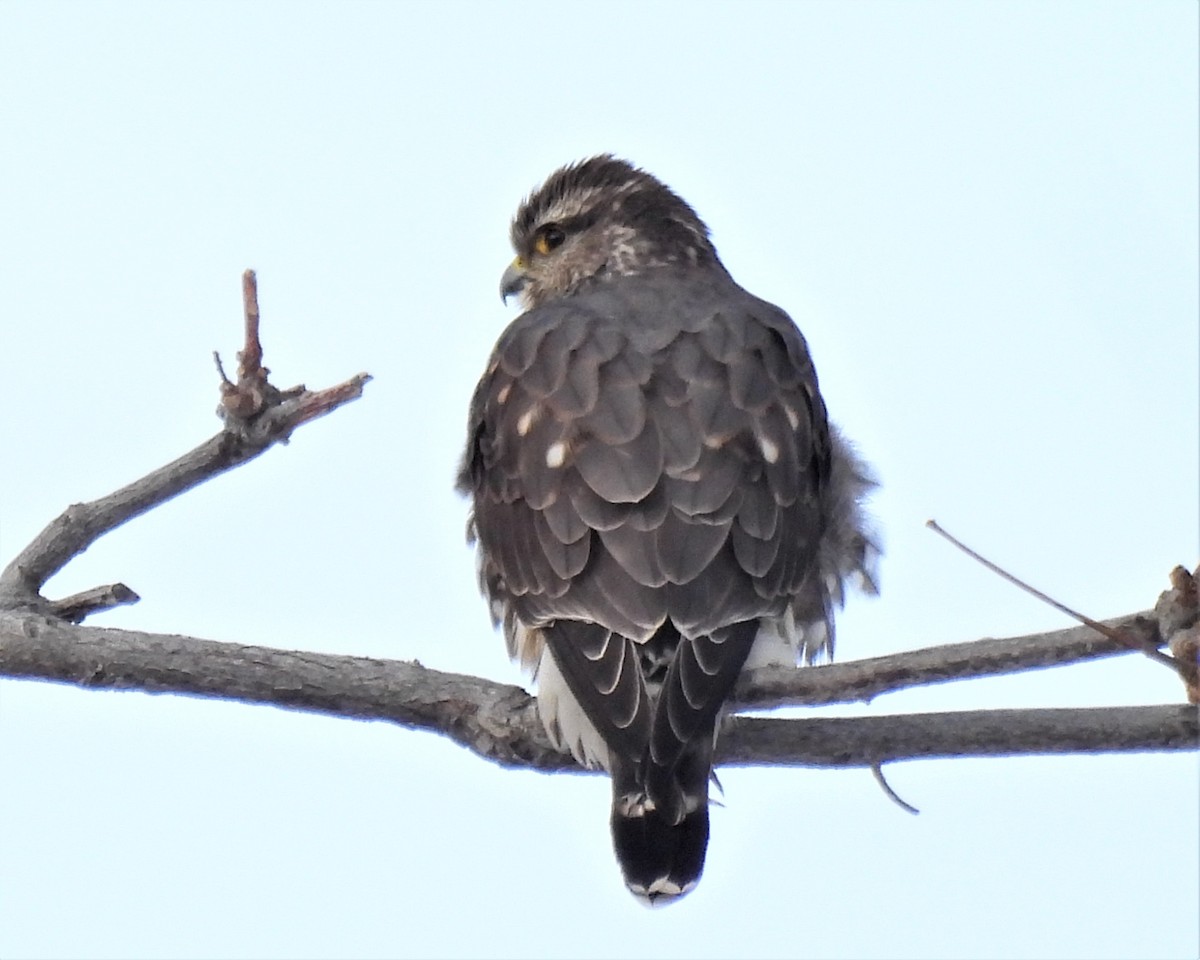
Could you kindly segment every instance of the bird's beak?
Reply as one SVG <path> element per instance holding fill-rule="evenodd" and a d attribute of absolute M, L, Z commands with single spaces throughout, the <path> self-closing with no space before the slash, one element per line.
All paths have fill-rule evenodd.
<path fill-rule="evenodd" d="M 526 283 L 528 278 L 525 269 L 525 264 L 521 258 L 517 257 L 505 270 L 501 279 L 500 290 L 502 301 L 506 303 L 509 297 L 519 294 Z"/>

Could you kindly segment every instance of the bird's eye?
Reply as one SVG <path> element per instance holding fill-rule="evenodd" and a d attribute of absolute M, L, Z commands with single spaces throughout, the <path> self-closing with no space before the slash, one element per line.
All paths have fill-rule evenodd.
<path fill-rule="evenodd" d="M 560 246 L 565 240 L 565 234 L 558 226 L 551 224 L 539 229 L 534 245 L 536 251 L 540 254 L 545 255 Z"/>

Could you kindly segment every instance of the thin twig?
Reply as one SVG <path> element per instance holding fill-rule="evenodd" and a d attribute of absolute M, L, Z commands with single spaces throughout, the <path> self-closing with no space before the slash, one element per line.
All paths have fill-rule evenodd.
<path fill-rule="evenodd" d="M 920 810 L 902 799 L 894 790 L 887 781 L 880 763 L 876 763 L 871 766 L 872 773 L 877 783 L 888 797 L 890 799 L 908 813 L 919 816 Z"/>
<path fill-rule="evenodd" d="M 264 370 L 262 363 L 263 356 L 259 331 L 260 317 L 258 301 L 256 275 L 253 270 L 248 269 L 243 272 L 242 281 L 245 343 L 243 349 L 239 354 L 239 381 L 261 377 L 265 380 L 266 375 L 269 371 Z"/>
<path fill-rule="evenodd" d="M 219 351 L 213 350 L 212 355 L 222 386 L 226 385 L 231 388 L 237 386 L 228 377 L 225 371 L 223 363 L 221 359 Z"/>
<path fill-rule="evenodd" d="M 1161 663 L 1178 673 L 1180 667 L 1173 657 L 1163 653 L 1153 645 L 1145 643 L 1139 638 L 1125 635 L 1070 608 L 1016 577 L 972 549 L 945 530 L 932 518 L 925 525 L 972 558 L 1010 583 L 1083 624 L 1101 633 L 1114 641 L 1144 654 L 1151 659 Z"/>
<path fill-rule="evenodd" d="M 326 415 L 346 403 L 361 396 L 365 384 L 372 380 L 371 374 L 361 373 L 340 384 L 322 391 L 306 392 L 297 398 L 292 419 L 293 428 L 297 427 Z"/>

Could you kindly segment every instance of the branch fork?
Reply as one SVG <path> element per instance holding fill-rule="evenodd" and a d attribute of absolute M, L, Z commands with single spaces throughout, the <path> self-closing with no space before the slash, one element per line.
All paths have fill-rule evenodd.
<path fill-rule="evenodd" d="M 95 501 L 72 505 L 50 524 L 0 573 L 0 610 L 28 610 L 78 623 L 90 615 L 139 600 L 137 594 L 124 584 L 102 585 L 68 598 L 50 602 L 40 594 L 47 580 L 109 531 L 209 479 L 257 457 L 276 442 L 286 442 L 295 429 L 361 396 L 370 375 L 362 373 L 323 391 L 308 391 L 303 385 L 282 391 L 270 384 L 259 337 L 259 313 L 255 273 L 247 269 L 242 277 L 245 343 L 239 354 L 238 380 L 234 384 L 225 375 L 217 358 L 221 379 L 221 405 L 219 411 L 225 429 L 190 452 L 141 479 Z"/>

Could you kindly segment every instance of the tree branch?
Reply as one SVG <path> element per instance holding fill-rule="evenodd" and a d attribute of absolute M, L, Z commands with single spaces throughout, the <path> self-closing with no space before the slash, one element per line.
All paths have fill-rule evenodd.
<path fill-rule="evenodd" d="M 0 614 L 0 675 L 58 681 L 84 687 L 198 695 L 361 719 L 390 721 L 406 727 L 442 734 L 481 756 L 504 765 L 551 771 L 578 769 L 572 760 L 554 750 L 537 718 L 535 702 L 522 688 L 430 669 L 417 663 L 291 651 L 175 636 L 70 625 L 28 613 L 21 618 Z M 788 719 L 733 718 L 718 744 L 720 763 L 741 765 L 869 766 L 900 759 L 1042 753 L 1197 749 L 1200 744 L 1200 722 L 1193 706 L 1169 706 L 1076 710 L 982 711 L 882 717 Z M 935 679 L 946 679 L 930 667 L 941 647 L 884 658 L 787 672 L 819 676 L 858 673 L 877 693 L 887 679 L 901 679 L 892 689 L 909 686 L 922 671 Z M 870 681 L 870 663 L 889 664 L 876 681 Z M 1035 638 L 980 642 L 983 647 L 1008 642 L 1018 647 Z M 834 702 L 818 681 L 824 702 Z"/>
<path fill-rule="evenodd" d="M 878 695 L 921 685 L 1011 673 L 1127 654 L 1131 648 L 1097 633 L 1089 627 L 1081 626 L 1050 632 L 1010 638 L 990 639 L 932 647 L 908 652 L 799 670 L 772 668 L 748 671 L 738 687 L 737 700 L 743 707 L 764 708 L 870 701 Z M 1107 620 L 1107 626 L 1132 632 L 1140 639 L 1157 647 L 1163 643 L 1153 611 Z"/>
<path fill-rule="evenodd" d="M 1010 573 L 977 552 L 955 537 L 931 519 L 925 525 L 976 561 L 1003 579 L 1064 614 L 1119 644 L 1141 652 L 1149 658 L 1158 662 L 1177 672 L 1181 672 L 1180 667 L 1173 657 L 1160 651 L 1153 639 L 1146 639 L 1131 631 L 1126 631 L 1108 626 L 1072 609 Z"/>
<path fill-rule="evenodd" d="M 261 366 L 262 349 L 258 339 L 258 313 L 256 287 L 252 271 L 245 271 L 243 282 L 247 342 L 242 352 L 237 385 L 223 378 L 221 394 L 225 429 L 186 454 L 113 493 L 92 502 L 72 505 L 50 524 L 0 573 L 0 609 L 29 609 L 52 614 L 56 609 L 39 595 L 46 581 L 104 534 L 209 479 L 254 459 L 276 443 L 286 442 L 296 428 L 360 396 L 370 376 L 364 372 L 330 389 L 312 392 L 301 386 L 281 392 L 266 382 L 267 370 Z M 75 609 L 82 617 L 105 606 Z"/>
<path fill-rule="evenodd" d="M 1007 709 L 844 718 L 812 718 L 797 720 L 737 717 L 717 748 L 722 764 L 733 765 L 872 767 L 895 760 L 1085 753 L 1195 750 L 1200 744 L 1200 714 L 1193 706 L 1177 705 L 1068 709 Z"/>

